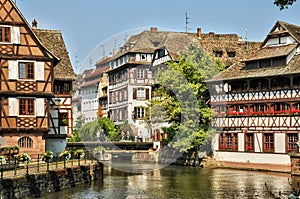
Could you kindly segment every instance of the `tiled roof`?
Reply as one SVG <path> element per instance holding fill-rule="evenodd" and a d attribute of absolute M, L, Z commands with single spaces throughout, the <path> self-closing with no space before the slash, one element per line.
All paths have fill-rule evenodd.
<path fill-rule="evenodd" d="M 66 48 L 65 43 L 63 39 L 61 31 L 57 30 L 49 30 L 33 29 L 34 32 L 37 36 L 43 45 L 57 56 L 61 61 L 55 66 L 54 71 L 54 78 L 57 79 L 72 79 L 72 80 L 76 78 L 76 75 L 72 67 L 68 53 L 67 49 Z"/>
<path fill-rule="evenodd" d="M 209 82 L 225 80 L 232 80 L 236 79 L 255 78 L 260 77 L 275 76 L 291 74 L 299 74 L 300 72 L 300 54 L 294 56 L 292 60 L 286 65 L 281 67 L 270 67 L 247 70 L 244 70 L 245 63 L 243 62 L 237 62 L 224 71 L 213 77 L 206 81 Z"/>
<path fill-rule="evenodd" d="M 110 68 L 109 65 L 108 66 L 99 68 L 94 70 L 94 71 L 86 75 L 85 78 L 86 79 L 95 77 L 106 71 Z"/>
<path fill-rule="evenodd" d="M 286 23 L 287 22 L 277 21 L 273 27 L 262 44 L 262 46 L 259 50 L 252 54 L 247 58 L 235 63 L 225 70 L 216 75 L 208 80 L 207 82 L 238 79 L 251 78 L 262 77 L 283 75 L 296 74 L 300 74 L 300 53 L 294 54 L 290 61 L 286 64 L 282 66 L 251 69 L 245 69 L 245 62 L 249 61 L 260 60 L 285 56 L 291 55 L 295 49 L 299 46 L 300 42 L 300 27 L 298 26 Z M 280 34 L 289 35 L 297 42 L 289 44 L 283 45 L 265 46 L 269 39 L 274 37 L 274 35 L 282 35 Z"/>
<path fill-rule="evenodd" d="M 300 43 L 300 27 L 296 25 L 281 21 L 277 21 L 267 36 L 262 45 L 264 45 L 270 37 L 271 37 L 275 34 L 279 34 L 288 33 L 299 43 Z M 283 30 L 275 31 L 275 29 L 279 26 L 280 26 L 285 29 Z"/>
<path fill-rule="evenodd" d="M 98 79 L 95 80 L 86 82 L 84 82 L 81 86 L 81 87 L 85 87 L 97 84 L 101 81 Z"/>
<path fill-rule="evenodd" d="M 268 46 L 264 47 L 253 53 L 247 58 L 243 61 L 247 61 L 256 60 L 265 59 L 273 57 L 276 57 L 285 56 L 291 53 L 291 51 L 299 44 L 293 43 L 292 44 L 279 46 Z"/>

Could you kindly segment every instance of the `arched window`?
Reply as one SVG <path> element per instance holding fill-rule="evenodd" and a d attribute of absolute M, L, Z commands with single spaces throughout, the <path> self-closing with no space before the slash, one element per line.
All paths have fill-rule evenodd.
<path fill-rule="evenodd" d="M 33 147 L 33 143 L 32 139 L 26 136 L 21 138 L 18 140 L 18 146 L 21 148 L 31 148 Z"/>

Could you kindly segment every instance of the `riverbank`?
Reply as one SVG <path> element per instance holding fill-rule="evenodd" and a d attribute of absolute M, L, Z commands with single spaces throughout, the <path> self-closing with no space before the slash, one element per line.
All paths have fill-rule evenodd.
<path fill-rule="evenodd" d="M 42 196 L 51 192 L 57 192 L 69 187 L 74 187 L 79 184 L 86 183 L 91 183 L 91 182 L 99 179 L 103 179 L 103 163 L 93 163 L 86 165 L 75 166 L 64 168 L 60 168 L 39 173 L 35 174 L 28 174 L 23 176 L 19 176 L 10 178 L 5 178 L 0 180 L 0 198 L 8 199 L 23 198 L 29 197 L 32 198 L 38 198 Z"/>

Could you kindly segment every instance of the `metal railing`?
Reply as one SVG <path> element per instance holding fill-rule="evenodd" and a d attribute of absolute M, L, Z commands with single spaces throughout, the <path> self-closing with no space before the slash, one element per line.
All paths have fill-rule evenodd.
<path fill-rule="evenodd" d="M 78 159 L 73 156 L 68 160 L 66 160 L 60 157 L 55 157 L 51 160 L 49 161 L 45 161 L 41 160 L 41 154 L 31 155 L 32 160 L 28 163 L 27 163 L 20 161 L 16 158 L 13 159 L 8 161 L 4 164 L 0 164 L 0 179 L 20 176 L 24 176 L 30 174 L 34 174 L 46 172 L 57 169 L 65 169 L 69 167 L 84 165 L 88 165 L 92 164 L 97 161 L 94 157 L 89 154 L 91 153 L 85 153 L 84 157 Z"/>

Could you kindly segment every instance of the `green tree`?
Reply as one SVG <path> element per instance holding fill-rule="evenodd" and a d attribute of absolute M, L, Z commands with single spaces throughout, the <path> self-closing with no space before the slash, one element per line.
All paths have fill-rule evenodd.
<path fill-rule="evenodd" d="M 277 7 L 279 7 L 280 10 L 282 10 L 286 9 L 298 0 L 275 0 L 274 3 Z"/>
<path fill-rule="evenodd" d="M 105 141 L 116 141 L 118 138 L 121 132 L 119 128 L 111 121 L 107 118 L 103 117 L 91 122 L 87 123 L 82 126 L 78 131 L 78 134 L 82 141 L 97 141 L 100 137 L 102 132 L 104 133 L 104 137 Z"/>
<path fill-rule="evenodd" d="M 225 65 L 218 60 L 213 61 L 209 55 L 205 53 L 202 48 L 194 44 L 190 44 L 187 51 L 181 53 L 178 62 L 173 61 L 167 62 L 167 69 L 163 71 L 159 71 L 153 78 L 157 86 L 153 98 L 150 102 L 150 110 L 154 107 L 162 107 L 163 112 L 167 115 L 166 120 L 170 125 L 169 127 L 165 127 L 165 132 L 169 133 L 169 140 L 174 147 L 179 149 L 182 151 L 186 151 L 202 144 L 209 134 L 213 133 L 213 131 L 210 127 L 210 123 L 212 115 L 212 110 L 207 106 L 207 102 L 209 99 L 209 93 L 204 80 L 224 69 Z M 155 111 L 155 113 L 151 113 L 151 118 L 157 116 L 152 116 L 152 114 L 160 116 L 161 112 Z"/>

